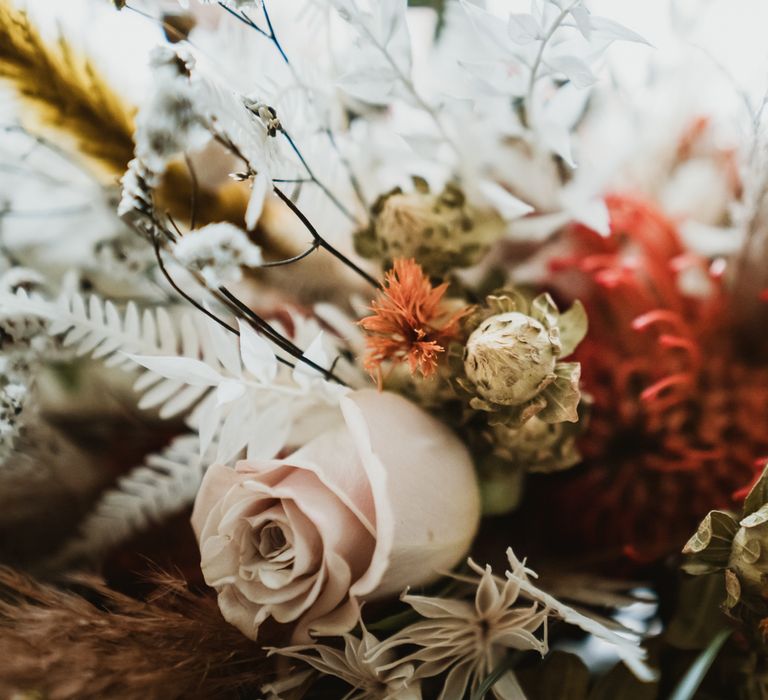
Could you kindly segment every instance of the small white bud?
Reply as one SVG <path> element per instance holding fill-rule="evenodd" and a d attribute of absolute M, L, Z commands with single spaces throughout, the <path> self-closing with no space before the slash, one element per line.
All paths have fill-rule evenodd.
<path fill-rule="evenodd" d="M 535 397 L 542 387 L 552 381 L 556 362 L 561 347 L 557 328 L 548 329 L 540 322 L 525 314 L 515 311 L 496 315 L 485 320 L 469 337 L 465 350 L 464 366 L 467 376 L 474 384 L 479 395 L 486 400 L 496 404 L 512 406 L 523 404 Z"/>

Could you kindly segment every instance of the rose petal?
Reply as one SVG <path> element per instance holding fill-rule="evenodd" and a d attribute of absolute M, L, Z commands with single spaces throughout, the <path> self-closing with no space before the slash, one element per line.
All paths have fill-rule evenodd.
<path fill-rule="evenodd" d="M 194 504 L 191 520 L 193 529 L 199 541 L 206 520 L 223 494 L 238 483 L 240 479 L 235 471 L 222 465 L 213 465 L 207 469 L 204 476 Z"/>
<path fill-rule="evenodd" d="M 375 510 L 370 484 L 367 478 L 361 478 L 362 464 L 355 445 L 346 428 L 325 433 L 291 455 L 288 460 L 291 465 L 311 471 L 356 515 L 372 536 L 376 538 L 376 531 L 374 526 Z"/>
<path fill-rule="evenodd" d="M 407 400 L 396 394 L 366 389 L 350 393 L 340 401 L 345 420 L 356 443 L 369 477 L 376 508 L 377 545 L 369 571 L 352 588 L 352 594 L 383 596 L 398 592 L 410 585 L 420 585 L 436 579 L 441 571 L 449 570 L 464 556 L 475 534 L 480 519 L 480 499 L 473 463 L 465 446 L 447 427 Z M 397 439 L 407 429 L 408 439 Z"/>

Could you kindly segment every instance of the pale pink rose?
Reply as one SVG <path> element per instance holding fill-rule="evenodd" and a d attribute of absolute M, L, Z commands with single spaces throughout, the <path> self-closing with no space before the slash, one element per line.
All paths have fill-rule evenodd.
<path fill-rule="evenodd" d="M 194 507 L 192 524 L 200 544 L 203 573 L 208 584 L 217 589 L 223 617 L 255 640 L 260 624 L 270 616 L 280 623 L 295 624 L 293 639 L 307 641 L 310 633 L 335 634 L 350 630 L 357 623 L 360 599 L 373 599 L 399 593 L 407 586 L 429 583 L 464 557 L 476 531 L 480 512 L 478 489 L 471 459 L 464 445 L 442 424 L 397 394 L 361 389 L 342 398 L 343 427 L 320 436 L 283 460 L 241 461 L 233 469 L 215 464 L 207 471 Z"/>

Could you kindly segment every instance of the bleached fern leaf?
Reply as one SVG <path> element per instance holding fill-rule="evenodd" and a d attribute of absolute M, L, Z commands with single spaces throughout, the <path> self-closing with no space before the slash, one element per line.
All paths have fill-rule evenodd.
<path fill-rule="evenodd" d="M 78 356 L 88 355 L 101 360 L 107 365 L 131 371 L 139 366 L 132 358 L 136 355 L 157 357 L 181 355 L 194 360 L 204 357 L 212 362 L 217 356 L 210 334 L 216 332 L 207 327 L 199 317 L 184 313 L 171 315 L 162 307 L 140 310 L 136 304 L 130 301 L 122 312 L 111 302 L 92 294 L 87 300 L 80 294 L 63 295 L 53 302 L 37 295 L 31 296 L 21 289 L 17 294 L 0 295 L 0 317 L 39 318 L 48 322 L 48 335 L 62 337 L 62 346 L 70 348 Z M 190 407 L 207 392 L 207 386 L 188 386 L 184 383 L 159 382 L 160 376 L 147 371 L 137 380 L 136 390 L 145 393 L 139 405 L 140 409 L 161 406 L 160 417 L 167 418 L 177 415 Z M 220 362 L 227 362 L 229 358 L 226 348 L 219 350 Z"/>
<path fill-rule="evenodd" d="M 125 353 L 176 354 L 178 342 L 175 325 L 167 311 L 161 307 L 141 312 L 135 303 L 129 302 L 122 313 L 111 301 L 105 301 L 96 295 L 91 295 L 87 300 L 80 294 L 63 295 L 53 302 L 35 294 L 30 296 L 22 289 L 15 293 L 0 296 L 0 314 L 4 317 L 34 317 L 49 321 L 47 332 L 53 336 L 63 336 L 63 346 L 72 348 L 78 356 L 91 355 L 104 361 L 107 365 L 127 367 L 135 366 Z"/>
<path fill-rule="evenodd" d="M 228 464 L 244 450 L 249 459 L 272 458 L 287 444 L 295 423 L 311 413 L 317 423 L 336 410 L 338 399 L 345 388 L 326 382 L 320 374 L 300 362 L 292 372 L 279 364 L 271 345 L 246 324 L 240 322 L 239 337 L 227 333 L 211 322 L 206 322 L 206 333 L 196 333 L 188 323 L 182 323 L 182 335 L 186 338 L 181 356 L 131 356 L 149 371 L 137 381 L 136 389 L 148 390 L 141 399 L 140 407 L 160 406 L 160 416 L 170 415 L 203 397 L 190 418 L 190 424 L 200 431 L 200 449 L 205 452 L 216 434 L 218 443 L 216 461 Z M 322 333 L 318 334 L 304 354 L 320 367 L 330 367 L 330 361 L 323 348 Z"/>
<path fill-rule="evenodd" d="M 199 452 L 197 435 L 188 435 L 177 436 L 164 451 L 148 456 L 143 463 L 119 479 L 116 485 L 101 496 L 90 514 L 81 525 L 79 536 L 68 544 L 55 558 L 57 563 L 69 562 L 99 555 L 153 525 L 161 522 L 184 509 L 194 500 L 204 471 L 204 463 Z"/>
<path fill-rule="evenodd" d="M 32 315 L 49 320 L 49 334 L 63 336 L 63 345 L 72 347 L 79 355 L 90 355 L 126 369 L 140 365 L 147 370 L 137 380 L 133 388 L 141 394 L 139 409 L 157 408 L 161 418 L 169 418 L 195 409 L 187 422 L 200 432 L 200 449 L 203 454 L 218 434 L 217 462 L 229 463 L 244 451 L 250 459 L 273 457 L 287 444 L 295 423 L 318 425 L 332 418 L 343 387 L 325 381 L 320 373 L 299 362 L 292 372 L 280 364 L 270 344 L 246 324 L 240 324 L 239 337 L 201 315 L 179 314 L 172 317 L 161 308 L 142 312 L 130 302 L 122 315 L 111 302 L 92 295 L 87 301 L 78 293 L 52 302 L 20 292 L 15 295 L 0 296 L 0 314 Z M 295 325 L 296 343 L 307 347 L 305 355 L 320 367 L 331 367 L 330 355 L 326 351 L 317 321 L 297 319 Z"/>

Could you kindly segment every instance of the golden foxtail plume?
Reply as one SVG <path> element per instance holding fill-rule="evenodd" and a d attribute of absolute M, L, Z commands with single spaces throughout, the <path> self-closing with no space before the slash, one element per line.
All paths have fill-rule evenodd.
<path fill-rule="evenodd" d="M 46 41 L 24 11 L 15 8 L 10 0 L 0 0 L 0 78 L 8 81 L 19 95 L 24 107 L 25 127 L 32 133 L 55 131 L 57 143 L 89 157 L 111 181 L 122 174 L 133 155 L 134 109 L 115 93 L 87 58 L 79 55 L 63 37 L 54 43 Z M 238 183 L 229 183 L 215 191 L 205 190 L 194 192 L 193 182 L 184 163 L 171 164 L 157 193 L 159 210 L 167 211 L 180 221 L 189 222 L 193 200 L 196 211 L 196 220 L 200 225 L 218 220 L 242 224 L 248 196 L 247 188 Z"/>
<path fill-rule="evenodd" d="M 24 11 L 14 8 L 8 0 L 0 0 L 0 76 L 10 81 L 15 88 L 34 123 L 28 126 L 33 130 L 51 128 L 73 140 L 78 149 L 98 162 L 113 174 L 121 174 L 133 152 L 133 111 L 110 88 L 87 59 L 78 56 L 64 38 L 52 45 L 46 42 Z"/>

